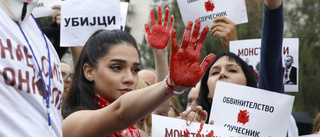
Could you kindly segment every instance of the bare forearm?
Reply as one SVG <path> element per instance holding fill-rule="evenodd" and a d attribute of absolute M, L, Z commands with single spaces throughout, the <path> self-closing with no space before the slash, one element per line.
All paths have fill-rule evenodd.
<path fill-rule="evenodd" d="M 264 2 L 267 8 L 270 9 L 275 9 L 279 7 L 282 3 L 282 0 L 264 0 Z"/>
<path fill-rule="evenodd" d="M 142 118 L 149 114 L 161 105 L 166 101 L 171 98 L 174 94 L 169 91 L 165 86 L 164 80 L 151 86 L 138 90 L 126 94 L 122 96 L 117 100 L 113 103 L 119 103 L 121 107 L 119 109 L 119 116 L 120 116 L 122 120 L 135 123 Z"/>
<path fill-rule="evenodd" d="M 157 74 L 156 79 L 156 83 L 161 81 L 165 79 L 165 78 L 168 74 L 168 53 L 166 49 L 166 48 L 164 49 L 157 49 L 153 50 L 153 52 L 155 59 L 155 64 L 156 76 Z"/>
<path fill-rule="evenodd" d="M 67 137 L 73 137 L 75 136 L 80 137 L 93 136 L 97 137 L 101 137 L 112 134 L 116 132 L 129 127 L 133 125 L 138 121 L 150 113 L 164 102 L 173 96 L 174 94 L 169 91 L 165 86 L 164 82 L 162 81 L 151 86 L 141 89 L 127 93 L 123 95 L 110 105 L 104 108 L 97 110 L 86 110 L 78 111 L 72 114 L 65 119 L 62 124 L 63 135 Z"/>

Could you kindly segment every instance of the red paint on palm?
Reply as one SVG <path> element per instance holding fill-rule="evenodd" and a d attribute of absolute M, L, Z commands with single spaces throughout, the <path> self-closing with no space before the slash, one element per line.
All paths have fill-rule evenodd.
<path fill-rule="evenodd" d="M 238 119 L 237 123 L 242 123 L 243 125 L 247 123 L 249 120 L 249 112 L 246 110 L 242 110 L 244 111 L 240 110 L 240 112 L 238 114 Z"/>
<path fill-rule="evenodd" d="M 210 1 L 212 0 L 207 0 L 209 1 L 205 2 L 205 7 L 207 12 L 212 11 L 213 11 L 213 10 L 215 7 L 213 2 Z"/>
<path fill-rule="evenodd" d="M 153 47 L 157 49 L 164 49 L 167 45 L 169 41 L 170 37 L 170 32 L 173 25 L 173 16 L 171 16 L 170 24 L 167 28 L 168 24 L 169 14 L 169 10 L 170 9 L 166 8 L 165 13 L 165 20 L 163 24 L 162 23 L 162 14 L 161 5 L 159 5 L 158 8 L 158 23 L 156 26 L 155 21 L 154 13 L 153 9 L 150 10 L 151 24 L 151 32 L 148 24 L 145 24 L 145 29 L 147 36 L 147 40 L 149 44 Z"/>
<path fill-rule="evenodd" d="M 194 87 L 203 75 L 205 71 L 215 58 L 215 54 L 210 54 L 204 59 L 202 64 L 200 66 L 200 56 L 202 45 L 208 31 L 208 25 L 204 28 L 199 37 L 198 36 L 200 28 L 200 20 L 196 18 L 193 32 L 191 37 L 192 24 L 194 24 L 190 21 L 187 23 L 183 37 L 182 43 L 180 49 L 178 49 L 178 45 L 177 40 L 176 31 L 174 28 L 172 31 L 172 43 L 171 41 L 172 49 L 170 59 L 170 80 L 177 86 L 190 87 Z"/>

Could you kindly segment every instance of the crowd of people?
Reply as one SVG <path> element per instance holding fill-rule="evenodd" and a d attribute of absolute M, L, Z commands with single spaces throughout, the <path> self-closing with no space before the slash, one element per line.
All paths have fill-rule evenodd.
<path fill-rule="evenodd" d="M 176 31 L 173 27 L 174 17 L 169 15 L 169 8 L 165 9 L 165 17 L 163 22 L 161 5 L 159 5 L 156 20 L 154 9 L 150 10 L 150 25 L 145 24 L 146 39 L 152 49 L 155 61 L 155 70 L 140 70 L 140 53 L 136 41 L 132 35 L 122 30 L 98 30 L 88 38 L 87 42 L 81 47 L 71 47 L 74 69 L 60 59 L 66 49 L 59 46 L 59 39 L 57 35 L 61 21 L 61 6 L 57 5 L 52 8 L 59 10 L 54 15 L 54 25 L 42 30 L 31 13 L 38 0 L 3 0 L 0 4 L 0 63 L 0 90 L 1 112 L 0 136 L 27 136 L 80 137 L 95 136 L 124 137 L 128 136 L 145 137 L 151 136 L 151 113 L 185 120 L 188 125 L 194 122 L 214 124 L 214 121 L 209 121 L 209 117 L 217 81 L 222 81 L 271 91 L 284 94 L 284 84 L 296 84 L 296 80 L 290 75 L 294 70 L 292 57 L 287 56 L 285 60 L 287 65 L 284 69 L 282 65 L 283 15 L 283 0 L 264 0 L 264 12 L 261 41 L 261 60 L 259 64 L 259 74 L 258 83 L 255 75 L 246 62 L 233 53 L 227 51 L 215 54 L 208 54 L 201 64 L 200 59 L 202 44 L 210 29 L 212 36 L 219 37 L 224 48 L 229 51 L 229 42 L 237 39 L 236 25 L 226 17 L 217 17 L 211 27 L 206 26 L 200 31 L 200 20 L 190 21 L 186 24 L 182 40 L 178 43 Z M 190 87 L 187 108 L 183 111 L 175 95 L 182 93 Z M 297 127 L 293 118 L 291 118 L 287 136 L 292 137 L 298 136 Z M 315 118 L 313 133 L 320 133 L 320 115 Z M 171 38 L 171 47 L 170 58 L 167 48 Z"/>

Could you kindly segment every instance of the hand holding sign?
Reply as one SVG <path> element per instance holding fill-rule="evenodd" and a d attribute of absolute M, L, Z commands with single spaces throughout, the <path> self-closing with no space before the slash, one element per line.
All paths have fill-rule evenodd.
<path fill-rule="evenodd" d="M 208 117 L 208 114 L 205 109 L 204 111 L 201 106 L 197 106 L 196 109 L 197 110 L 191 110 L 191 108 L 189 108 L 185 111 L 181 113 L 181 119 L 182 119 L 186 120 L 186 124 L 189 125 L 192 123 L 190 122 L 205 123 Z"/>
<path fill-rule="evenodd" d="M 172 49 L 170 59 L 170 79 L 175 85 L 187 87 L 194 87 L 203 75 L 210 64 L 214 60 L 215 56 L 214 54 L 210 54 L 205 58 L 203 62 L 200 67 L 200 54 L 203 42 L 209 29 L 207 25 L 201 33 L 199 38 L 198 38 L 200 26 L 200 20 L 196 18 L 193 32 L 191 37 L 192 24 L 193 24 L 190 20 L 186 26 L 182 42 L 180 49 L 178 49 L 178 45 L 176 31 L 174 28 L 172 31 L 172 43 L 171 41 Z"/>
<path fill-rule="evenodd" d="M 151 30 L 152 32 L 150 33 L 149 25 L 147 24 L 145 24 L 145 28 L 147 35 L 147 40 L 149 44 L 153 47 L 157 49 L 164 49 L 167 45 L 169 41 L 170 37 L 170 32 L 173 25 L 173 16 L 171 16 L 170 24 L 167 28 L 168 24 L 169 14 L 169 10 L 170 9 L 166 8 L 165 13 L 165 20 L 162 26 L 162 14 L 161 5 L 159 5 L 158 8 L 158 25 L 155 24 L 155 21 L 154 12 L 152 8 L 150 12 L 151 20 L 151 25 L 152 29 Z"/>
<path fill-rule="evenodd" d="M 59 10 L 58 11 L 54 13 L 53 17 L 53 21 L 56 22 L 60 27 L 61 21 L 61 5 L 59 4 L 60 5 L 56 5 L 52 6 L 52 10 L 53 9 Z"/>
<path fill-rule="evenodd" d="M 209 28 L 212 30 L 211 33 L 213 36 L 218 37 L 219 37 L 224 48 L 224 49 L 229 50 L 229 42 L 234 40 L 238 40 L 237 35 L 236 24 L 227 18 L 225 17 L 219 17 L 212 21 L 216 24 L 214 24 Z"/>

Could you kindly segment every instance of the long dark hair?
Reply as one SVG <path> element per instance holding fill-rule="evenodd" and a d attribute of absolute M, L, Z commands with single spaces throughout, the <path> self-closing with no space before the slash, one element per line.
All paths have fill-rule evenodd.
<path fill-rule="evenodd" d="M 229 60 L 233 60 L 240 66 L 244 73 L 247 81 L 246 83 L 248 83 L 245 85 L 252 87 L 257 87 L 257 83 L 254 76 L 253 72 L 249 67 L 246 62 L 245 62 L 239 57 L 235 54 L 230 52 L 220 52 L 222 53 L 217 54 L 215 59 L 207 69 L 205 74 L 204 75 L 201 80 L 200 90 L 198 98 L 198 104 L 203 107 L 202 108 L 208 112 L 208 116 L 210 116 L 211 107 L 212 103 L 212 99 L 209 99 L 208 97 L 209 91 L 207 83 L 209 76 L 210 69 L 215 62 L 219 59 L 224 56 L 227 56 Z M 208 122 L 209 118 L 208 120 L 207 118 L 207 124 Z"/>
<path fill-rule="evenodd" d="M 72 83 L 66 97 L 63 101 L 62 106 L 62 114 L 63 118 L 65 118 L 72 113 L 79 110 L 94 110 L 98 108 L 98 106 L 93 99 L 96 99 L 95 94 L 94 82 L 89 81 L 85 78 L 83 70 L 83 65 L 86 64 L 93 68 L 97 68 L 98 59 L 103 57 L 108 54 L 108 53 L 112 47 L 120 44 L 125 42 L 137 49 L 140 58 L 140 54 L 135 39 L 128 33 L 124 31 L 118 30 L 98 30 L 88 39 L 81 52 L 78 61 L 76 65 Z"/>

